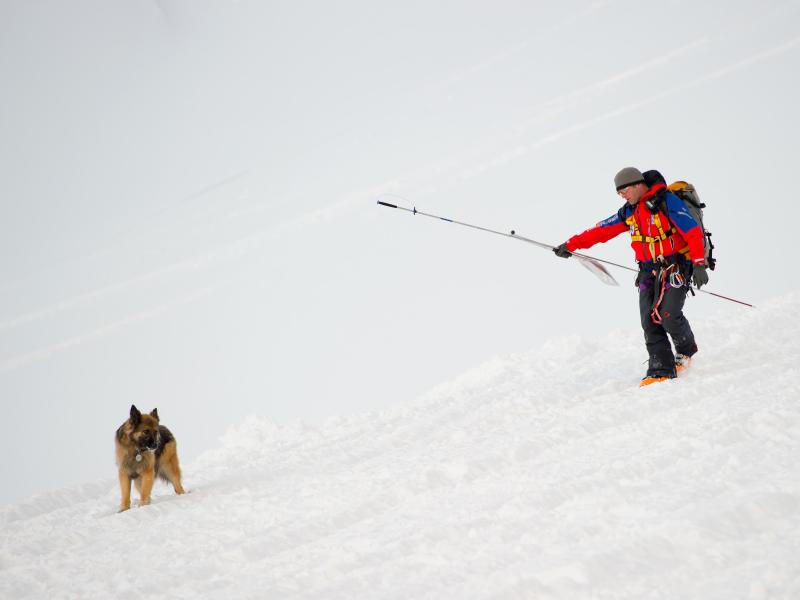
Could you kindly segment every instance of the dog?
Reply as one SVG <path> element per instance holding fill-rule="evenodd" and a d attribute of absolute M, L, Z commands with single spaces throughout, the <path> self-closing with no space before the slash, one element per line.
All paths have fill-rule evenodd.
<path fill-rule="evenodd" d="M 131 483 L 133 481 L 140 496 L 140 506 L 150 505 L 150 496 L 155 478 L 159 477 L 173 485 L 176 495 L 185 493 L 181 480 L 181 472 L 177 454 L 175 438 L 167 428 L 160 424 L 157 409 L 153 409 L 151 413 L 144 415 L 132 404 L 129 417 L 118 429 L 115 437 L 116 457 L 121 495 L 120 512 L 130 509 Z"/>

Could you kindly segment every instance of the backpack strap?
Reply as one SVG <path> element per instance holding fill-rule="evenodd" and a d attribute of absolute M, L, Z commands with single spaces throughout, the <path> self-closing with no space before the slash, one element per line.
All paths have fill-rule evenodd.
<path fill-rule="evenodd" d="M 662 187 L 650 198 L 645 201 L 645 204 L 649 210 L 653 213 L 657 213 L 662 212 L 662 209 L 665 203 L 665 198 L 667 190 L 667 187 Z"/>

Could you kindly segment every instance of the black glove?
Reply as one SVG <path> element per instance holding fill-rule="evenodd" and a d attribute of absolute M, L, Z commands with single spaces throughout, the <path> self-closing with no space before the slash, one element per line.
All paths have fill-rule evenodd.
<path fill-rule="evenodd" d="M 699 289 L 704 285 L 708 283 L 709 277 L 707 271 L 707 267 L 704 265 L 695 265 L 693 268 L 692 280 L 697 289 Z"/>
<path fill-rule="evenodd" d="M 641 280 L 643 276 L 644 272 L 640 269 L 637 273 L 635 280 L 635 285 L 638 289 L 640 285 Z"/>
<path fill-rule="evenodd" d="M 569 258 L 572 254 L 567 248 L 566 243 L 563 243 L 557 247 L 553 248 L 553 252 L 559 257 L 564 258 Z"/>

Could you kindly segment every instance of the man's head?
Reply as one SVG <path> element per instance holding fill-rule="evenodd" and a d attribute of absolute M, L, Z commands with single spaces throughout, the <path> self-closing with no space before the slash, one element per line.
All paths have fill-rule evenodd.
<path fill-rule="evenodd" d="M 630 204 L 634 206 L 649 189 L 645 182 L 644 177 L 640 170 L 634 167 L 626 167 L 617 173 L 614 179 L 615 186 L 618 194 L 624 198 Z"/>

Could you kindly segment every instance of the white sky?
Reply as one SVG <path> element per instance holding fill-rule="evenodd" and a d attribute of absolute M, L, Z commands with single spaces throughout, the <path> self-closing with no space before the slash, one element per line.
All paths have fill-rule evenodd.
<path fill-rule="evenodd" d="M 799 160 L 800 2 L 510 2 L 250 2 L 78 0 L 74 2 L 0 0 L 0 224 L 0 394 L 5 426 L 0 452 L 0 503 L 86 480 L 114 476 L 112 435 L 132 404 L 158 411 L 178 437 L 184 463 L 216 444 L 220 434 L 249 414 L 311 421 L 399 404 L 493 356 L 532 349 L 550 337 L 638 328 L 637 298 L 628 273 L 615 271 L 622 288 L 605 287 L 578 266 L 521 243 L 375 206 L 379 194 L 395 194 L 396 203 L 557 244 L 614 212 L 621 204 L 611 185 L 614 172 L 629 164 L 695 182 L 704 200 L 720 263 L 708 289 L 755 302 L 798 288 L 791 264 L 798 210 L 792 182 Z M 632 265 L 629 242 L 622 236 L 588 253 Z M 734 307 L 704 295 L 687 302 L 690 321 Z"/>

